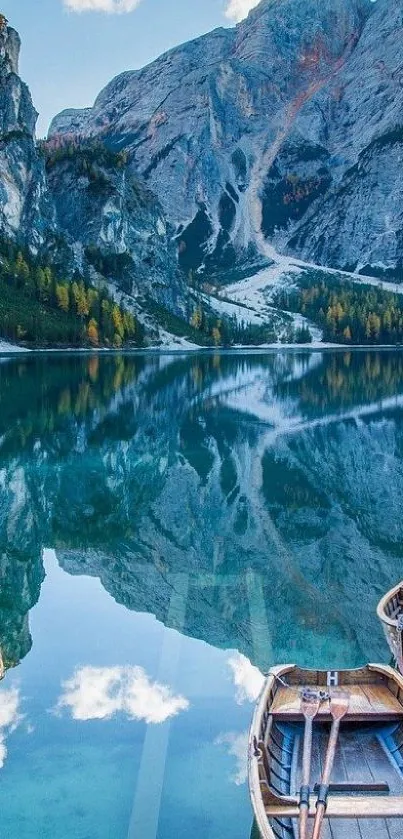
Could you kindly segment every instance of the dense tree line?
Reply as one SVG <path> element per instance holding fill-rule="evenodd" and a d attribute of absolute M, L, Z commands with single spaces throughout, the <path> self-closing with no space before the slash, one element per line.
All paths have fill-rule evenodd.
<path fill-rule="evenodd" d="M 60 276 L 50 265 L 42 264 L 14 246 L 6 243 L 0 243 L 0 334 L 9 340 L 36 345 L 87 346 L 108 346 L 118 348 L 129 343 L 141 347 L 143 340 L 143 329 L 133 314 L 117 304 L 105 288 L 96 288 L 77 275 L 71 282 Z"/>
<path fill-rule="evenodd" d="M 367 352 L 357 353 L 347 348 L 342 352 L 325 354 L 321 365 L 317 368 L 313 368 L 302 377 L 296 379 L 290 378 L 277 384 L 277 388 L 280 398 L 297 399 L 303 407 L 305 417 L 316 417 L 320 410 L 348 411 L 360 404 L 375 404 L 384 399 L 403 393 L 403 354 L 392 351 L 377 352 L 372 349 Z"/>
<path fill-rule="evenodd" d="M 115 151 L 111 149 L 104 143 L 98 139 L 85 138 L 78 135 L 57 136 L 47 139 L 38 141 L 37 147 L 44 157 L 47 170 L 51 170 L 57 163 L 73 160 L 79 165 L 83 174 L 90 174 L 92 164 L 109 169 L 121 169 L 127 164 L 128 156 L 126 150 Z"/>
<path fill-rule="evenodd" d="M 301 313 L 319 325 L 323 330 L 325 340 L 351 344 L 363 343 L 368 344 L 393 344 L 403 342 L 403 296 L 385 291 L 379 286 L 361 286 L 339 277 L 329 277 L 312 281 L 312 276 L 300 280 L 300 288 L 284 289 L 276 296 L 277 305 L 290 311 Z"/>
<path fill-rule="evenodd" d="M 66 431 L 65 419 L 88 420 L 91 425 L 95 413 L 100 417 L 107 415 L 110 402 L 117 394 L 121 393 L 136 380 L 144 365 L 144 357 L 140 354 L 109 354 L 101 360 L 98 354 L 74 356 L 74 361 L 63 354 L 54 356 L 51 360 L 45 354 L 27 360 L 25 354 L 18 357 L 17 365 L 0 365 L 0 381 L 2 396 L 2 409 L 0 415 L 0 436 L 8 432 L 6 451 L 8 456 L 21 452 L 21 448 L 32 447 L 40 435 L 44 440 L 48 432 L 53 435 L 59 431 Z M 117 411 L 111 424 L 100 425 L 100 435 L 114 433 L 119 422 L 131 422 L 132 414 Z"/>
<path fill-rule="evenodd" d="M 225 315 L 218 319 L 216 314 L 207 310 L 201 301 L 195 303 L 190 318 L 190 325 L 193 331 L 202 336 L 206 342 L 215 346 L 225 346 L 244 345 L 249 346 L 276 343 L 280 339 L 274 324 L 252 324 L 244 321 L 239 322 L 236 316 L 229 317 Z M 281 343 L 310 343 L 312 339 L 309 329 L 305 327 L 294 328 L 291 321 L 282 332 Z"/>

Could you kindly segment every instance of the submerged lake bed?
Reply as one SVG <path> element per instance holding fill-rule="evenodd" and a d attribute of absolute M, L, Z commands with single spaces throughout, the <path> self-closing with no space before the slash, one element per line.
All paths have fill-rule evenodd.
<path fill-rule="evenodd" d="M 286 662 L 335 668 L 358 666 L 370 660 L 389 662 L 389 654 L 374 612 L 380 596 L 403 576 L 403 355 L 400 351 L 304 352 L 174 355 L 35 355 L 3 360 L 0 366 L 0 648 L 6 674 L 0 688 L 0 799 L 4 835 L 12 839 L 47 837 L 82 839 L 184 839 L 190 835 L 214 838 L 249 839 L 253 823 L 246 782 L 247 731 L 264 674 L 272 664 Z"/>

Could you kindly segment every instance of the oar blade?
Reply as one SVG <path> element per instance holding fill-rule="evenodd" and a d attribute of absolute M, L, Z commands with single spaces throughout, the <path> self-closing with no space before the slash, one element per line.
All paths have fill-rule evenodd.
<path fill-rule="evenodd" d="M 330 712 L 333 720 L 341 720 L 345 716 L 348 711 L 349 707 L 349 696 L 345 694 L 333 694 L 331 698 L 330 705 Z"/>
<path fill-rule="evenodd" d="M 301 701 L 301 711 L 304 717 L 304 718 L 313 720 L 319 712 L 321 703 L 319 699 L 312 699 L 314 698 L 307 699 L 303 697 Z"/>

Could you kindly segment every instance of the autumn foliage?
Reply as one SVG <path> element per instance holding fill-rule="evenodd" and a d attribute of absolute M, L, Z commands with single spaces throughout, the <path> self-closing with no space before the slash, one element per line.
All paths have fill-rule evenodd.
<path fill-rule="evenodd" d="M 118 348 L 128 344 L 141 345 L 143 334 L 142 328 L 134 316 L 111 297 L 106 287 L 95 288 L 78 275 L 72 282 L 63 277 L 51 266 L 34 262 L 29 255 L 4 242 L 0 249 L 0 334 L 7 338 L 31 344 L 47 344 L 77 346 L 106 346 Z"/>

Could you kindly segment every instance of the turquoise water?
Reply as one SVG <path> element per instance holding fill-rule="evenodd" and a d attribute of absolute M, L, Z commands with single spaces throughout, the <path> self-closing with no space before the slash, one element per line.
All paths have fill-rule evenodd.
<path fill-rule="evenodd" d="M 248 727 L 263 673 L 273 662 L 293 661 L 327 667 L 356 666 L 369 659 L 388 660 L 388 653 L 373 611 L 381 594 L 403 576 L 403 355 L 398 352 L 240 354 L 236 355 L 91 357 L 35 356 L 0 363 L 0 647 L 7 672 L 0 689 L 1 836 L 17 839 L 180 839 L 198 835 L 211 839 L 250 839 L 252 820 L 246 784 L 246 741 Z"/>

